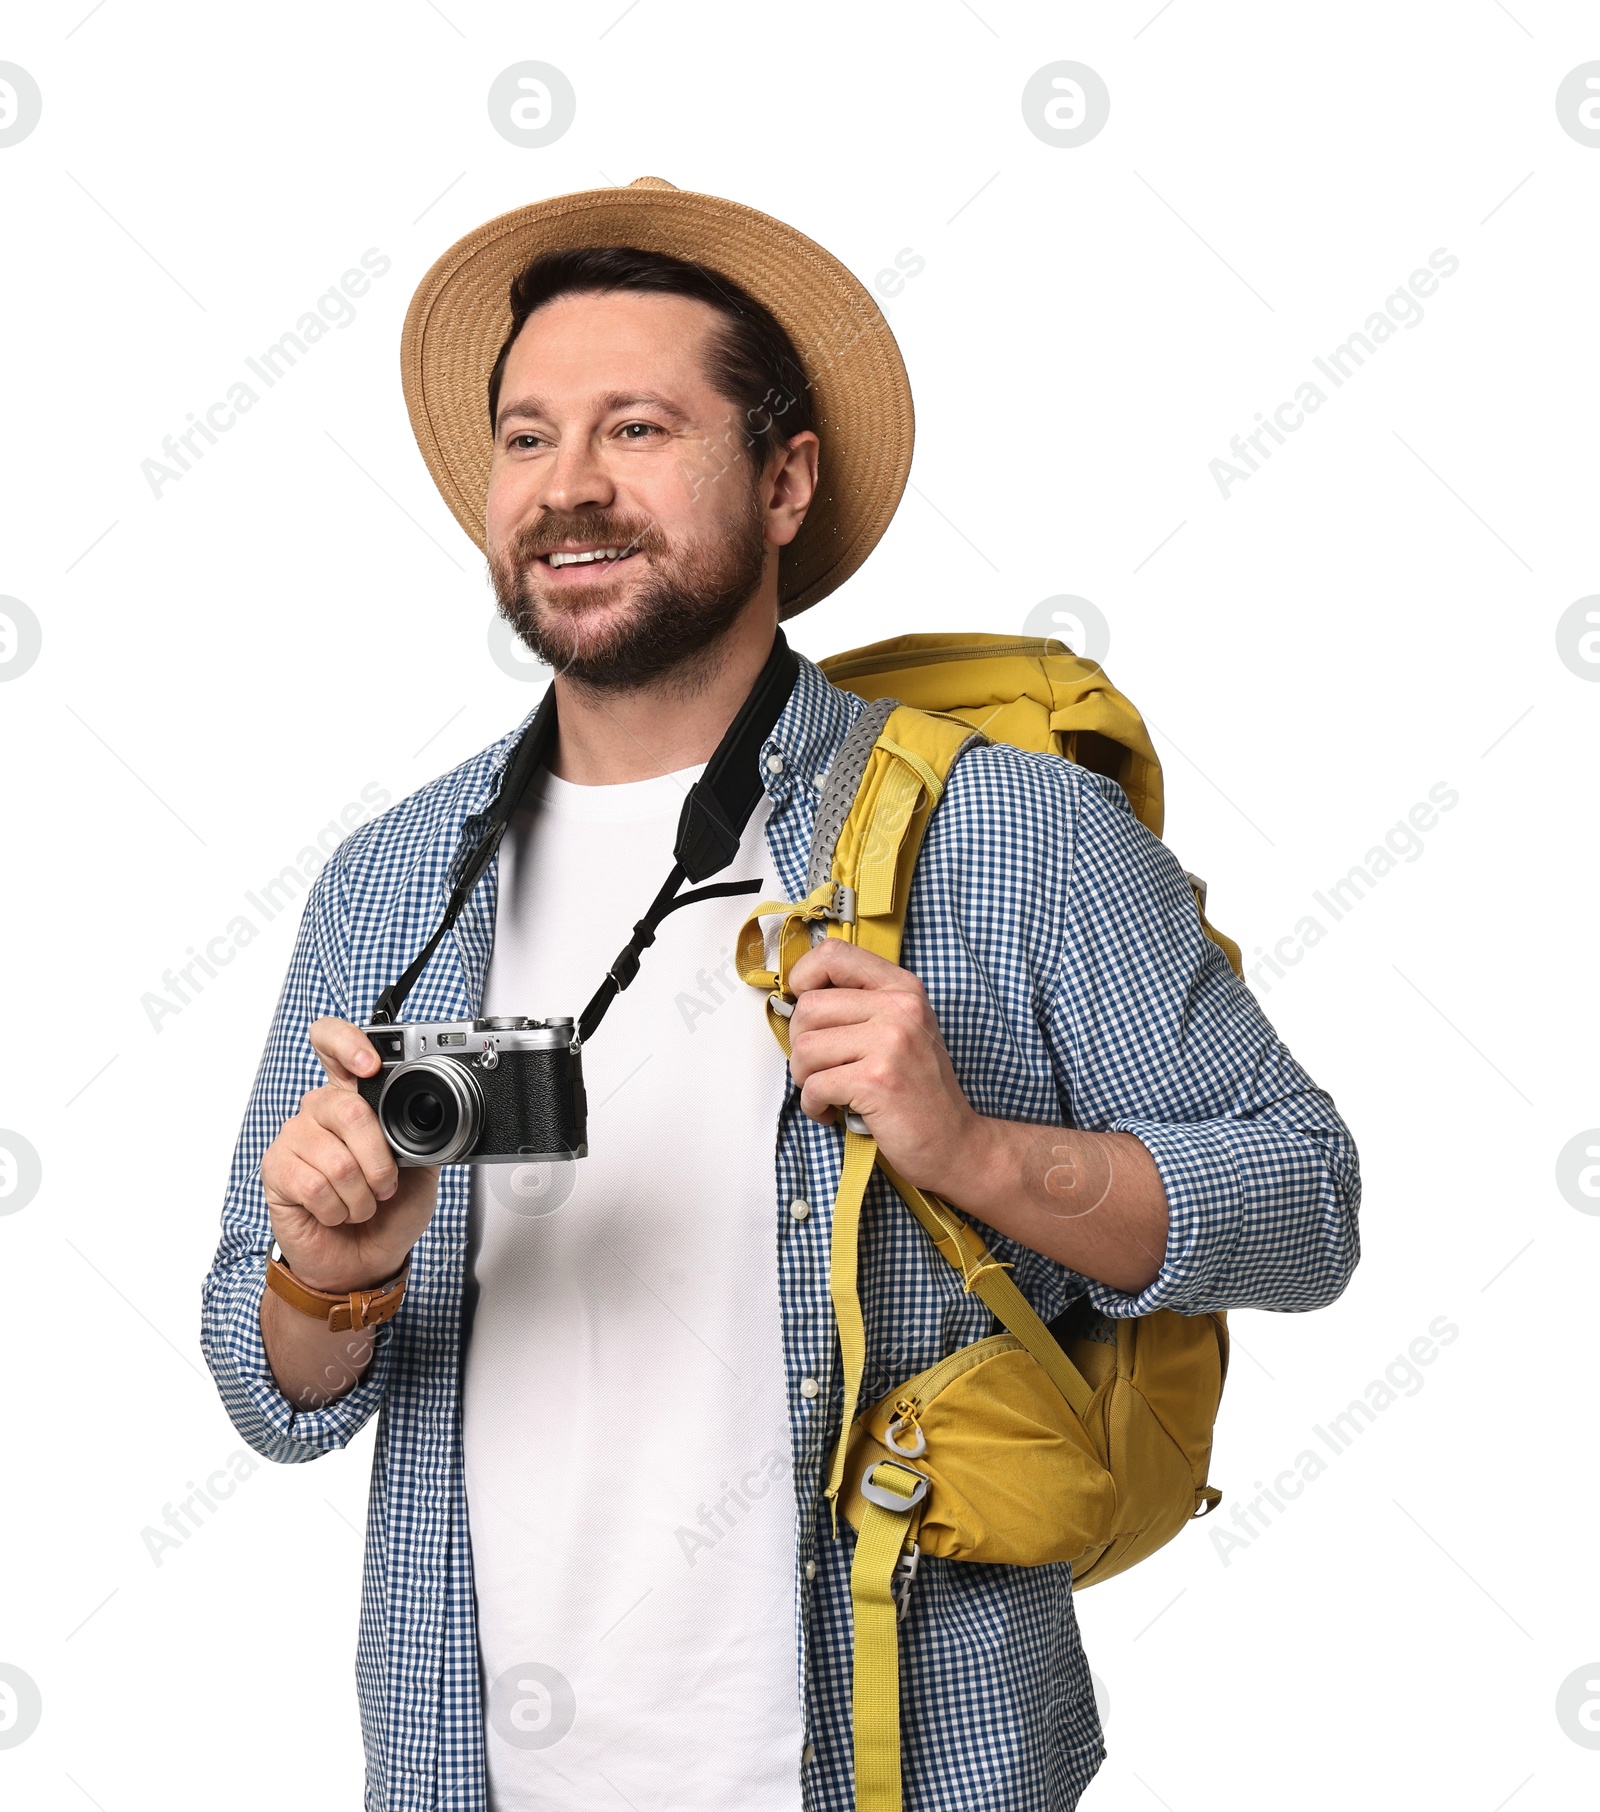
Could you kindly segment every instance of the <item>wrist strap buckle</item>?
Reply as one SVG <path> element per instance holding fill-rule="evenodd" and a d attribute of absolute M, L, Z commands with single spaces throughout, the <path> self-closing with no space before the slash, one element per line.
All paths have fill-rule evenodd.
<path fill-rule="evenodd" d="M 392 1319 L 400 1307 L 409 1273 L 411 1257 L 409 1252 L 400 1271 L 391 1281 L 371 1289 L 334 1294 L 317 1290 L 298 1280 L 279 1256 L 270 1253 L 266 1270 L 266 1285 L 300 1314 L 324 1322 L 330 1332 L 362 1331 Z"/>

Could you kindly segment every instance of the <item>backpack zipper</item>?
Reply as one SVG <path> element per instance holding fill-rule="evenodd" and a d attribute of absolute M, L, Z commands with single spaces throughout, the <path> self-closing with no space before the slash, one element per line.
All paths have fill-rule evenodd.
<path fill-rule="evenodd" d="M 917 1416 L 951 1382 L 966 1371 L 1003 1351 L 1024 1350 L 1013 1335 L 1003 1333 L 979 1340 L 948 1355 L 895 1391 L 895 1408 L 901 1400 L 909 1399 L 915 1404 Z M 876 1404 L 861 1412 L 857 1422 L 872 1414 Z"/>

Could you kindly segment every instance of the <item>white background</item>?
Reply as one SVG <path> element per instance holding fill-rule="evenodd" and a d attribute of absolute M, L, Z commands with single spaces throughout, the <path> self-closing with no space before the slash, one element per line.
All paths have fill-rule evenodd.
<path fill-rule="evenodd" d="M 1600 691 L 1557 658 L 1557 619 L 1596 590 L 1596 210 L 1600 154 L 1561 130 L 1554 95 L 1567 71 L 1600 55 L 1600 18 L 1576 0 L 1284 3 L 898 4 L 509 6 L 466 0 L 261 10 L 80 0 L 11 10 L 0 50 L 40 84 L 42 123 L 0 154 L 5 368 L 0 586 L 42 622 L 41 658 L 1 692 L 6 1012 L 0 1119 L 41 1153 L 38 1196 L 1 1220 L 5 1434 L 0 1655 L 43 1692 L 38 1732 L 0 1755 L 0 1799 L 21 1809 L 358 1804 L 360 1764 L 352 1669 L 369 1437 L 315 1466 L 259 1466 L 209 1522 L 156 1565 L 142 1531 L 239 1449 L 197 1350 L 198 1305 L 232 1144 L 294 931 L 285 913 L 157 1032 L 141 1001 L 371 782 L 399 797 L 507 730 L 538 694 L 491 663 L 483 564 L 435 494 L 409 431 L 396 370 L 401 317 L 420 274 L 461 233 L 524 201 L 650 173 L 759 206 L 817 237 L 869 283 L 909 247 L 925 267 L 885 302 L 918 399 L 915 487 L 865 570 L 790 630 L 812 656 L 913 629 L 1019 631 L 1043 598 L 1086 596 L 1111 624 L 1108 672 L 1146 712 L 1168 769 L 1168 842 L 1211 886 L 1211 916 L 1250 952 L 1274 943 L 1438 781 L 1460 803 L 1283 979 L 1261 970 L 1264 1008 L 1356 1132 L 1365 1174 L 1364 1260 L 1343 1299 L 1309 1318 L 1241 1312 L 1212 1478 L 1246 1502 L 1440 1315 L 1460 1336 L 1272 1525 L 1223 1559 L 1204 1524 L 1079 1603 L 1112 1753 L 1084 1803 L 1096 1812 L 1422 1804 L 1476 1812 L 1593 1805 L 1600 1761 L 1557 1721 L 1559 1685 L 1600 1656 L 1593 1563 L 1593 1262 L 1600 1226 L 1556 1188 L 1557 1152 L 1600 1119 L 1593 1056 L 1594 731 Z M 140 469 L 373 246 L 393 265 L 335 330 L 158 499 Z M 1208 468 L 1443 246 L 1460 268 L 1258 472 L 1223 497 Z M 529 57 L 557 65 L 578 94 L 573 128 L 542 150 L 508 144 L 485 111 L 493 77 Z M 1079 149 L 1041 143 L 1020 108 L 1027 78 L 1064 57 L 1098 70 L 1112 94 L 1107 127 Z"/>

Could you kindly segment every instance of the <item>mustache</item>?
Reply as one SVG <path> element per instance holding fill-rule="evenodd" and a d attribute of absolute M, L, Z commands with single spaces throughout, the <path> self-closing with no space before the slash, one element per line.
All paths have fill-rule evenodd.
<path fill-rule="evenodd" d="M 513 563 L 519 566 L 543 554 L 560 549 L 566 543 L 574 541 L 651 555 L 666 551 L 667 541 L 652 518 L 611 510 L 597 509 L 565 513 L 547 512 L 522 528 L 514 538 L 509 552 Z"/>

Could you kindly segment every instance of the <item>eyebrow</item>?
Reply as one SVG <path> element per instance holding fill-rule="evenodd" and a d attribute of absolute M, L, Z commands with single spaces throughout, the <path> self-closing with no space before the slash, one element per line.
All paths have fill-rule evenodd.
<path fill-rule="evenodd" d="M 598 399 L 602 414 L 615 414 L 638 408 L 650 408 L 681 425 L 687 425 L 690 418 L 682 409 L 661 394 L 647 391 L 633 392 L 613 391 Z M 529 395 L 504 404 L 500 409 L 497 427 L 502 428 L 511 420 L 534 420 L 547 419 L 550 412 L 543 398 Z"/>

